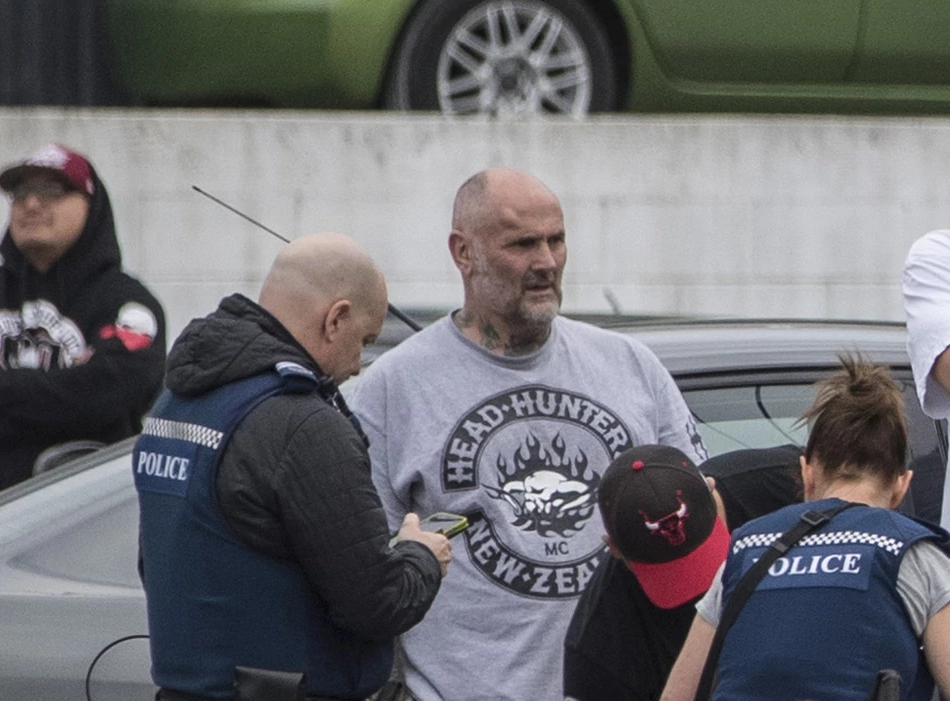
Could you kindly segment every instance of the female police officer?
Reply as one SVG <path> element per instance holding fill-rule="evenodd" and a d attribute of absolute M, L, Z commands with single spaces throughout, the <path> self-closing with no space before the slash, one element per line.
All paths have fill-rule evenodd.
<path fill-rule="evenodd" d="M 727 561 L 706 597 L 697 605 L 698 613 L 662 696 L 663 701 L 692 701 L 723 610 L 741 578 L 774 542 L 809 510 L 825 511 L 855 503 L 806 537 L 769 567 L 724 637 L 712 699 L 772 701 L 800 699 L 867 701 L 879 670 L 896 669 L 902 679 L 902 699 L 931 699 L 934 678 L 944 697 L 950 696 L 950 536 L 940 528 L 917 522 L 892 510 L 902 500 L 913 474 L 905 466 L 907 439 L 902 394 L 885 370 L 860 359 L 844 357 L 843 368 L 819 385 L 816 399 L 803 418 L 811 424 L 809 439 L 801 463 L 806 503 L 790 506 L 748 523 L 733 533 Z"/>

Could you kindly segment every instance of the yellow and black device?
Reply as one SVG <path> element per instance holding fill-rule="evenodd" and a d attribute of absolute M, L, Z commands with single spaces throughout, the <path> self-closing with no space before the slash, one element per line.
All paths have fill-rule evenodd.
<path fill-rule="evenodd" d="M 420 525 L 422 530 L 439 533 L 451 538 L 466 529 L 469 525 L 468 520 L 465 516 L 458 514 L 447 512 L 436 512 L 421 520 Z"/>

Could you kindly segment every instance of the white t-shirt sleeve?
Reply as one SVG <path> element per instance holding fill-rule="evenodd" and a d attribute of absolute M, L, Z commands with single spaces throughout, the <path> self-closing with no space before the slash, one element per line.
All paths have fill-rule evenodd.
<path fill-rule="evenodd" d="M 905 262 L 902 280 L 902 288 L 908 333 L 907 349 L 912 365 L 918 396 L 925 412 L 936 419 L 950 417 L 950 395 L 931 378 L 930 372 L 935 360 L 950 344 L 950 230 L 936 230 L 924 235 L 912 245 Z"/>

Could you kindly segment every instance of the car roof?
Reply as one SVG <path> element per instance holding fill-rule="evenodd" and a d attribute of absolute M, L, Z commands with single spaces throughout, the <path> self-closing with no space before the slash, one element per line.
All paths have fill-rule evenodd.
<path fill-rule="evenodd" d="M 822 369 L 837 367 L 839 354 L 859 352 L 870 360 L 897 368 L 909 367 L 906 345 L 906 329 L 904 323 L 884 321 L 848 321 L 793 319 L 689 319 L 646 321 L 627 321 L 604 318 L 597 325 L 633 336 L 650 347 L 674 376 L 687 376 L 718 372 L 772 370 L 792 367 Z"/>
<path fill-rule="evenodd" d="M 566 313 L 568 317 L 632 336 L 648 345 L 674 376 L 730 371 L 779 369 L 791 367 L 825 369 L 838 366 L 838 354 L 859 351 L 873 361 L 896 367 L 910 367 L 906 349 L 906 325 L 896 321 L 769 318 L 714 318 Z M 390 316 L 385 324 L 377 344 L 367 354 L 371 360 L 414 333 L 401 321 Z M 447 313 L 443 310 L 422 309 L 409 311 L 408 316 L 425 327 Z"/>

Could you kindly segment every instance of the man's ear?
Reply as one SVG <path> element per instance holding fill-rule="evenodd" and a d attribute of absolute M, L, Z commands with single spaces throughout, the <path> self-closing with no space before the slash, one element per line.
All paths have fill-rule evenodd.
<path fill-rule="evenodd" d="M 344 325 L 350 320 L 352 313 L 352 303 L 346 299 L 339 299 L 330 306 L 324 319 L 323 330 L 326 339 L 331 342 L 335 340 L 341 331 Z"/>
<path fill-rule="evenodd" d="M 458 230 L 454 230 L 450 233 L 448 242 L 450 253 L 456 266 L 463 275 L 470 273 L 472 266 L 472 249 L 471 242 L 468 236 Z"/>

